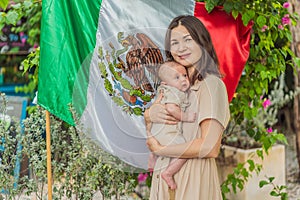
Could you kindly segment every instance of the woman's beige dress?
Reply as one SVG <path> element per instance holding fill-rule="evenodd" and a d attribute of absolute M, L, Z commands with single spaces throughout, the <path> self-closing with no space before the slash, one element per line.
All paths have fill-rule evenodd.
<path fill-rule="evenodd" d="M 223 81 L 215 76 L 209 75 L 202 81 L 198 81 L 191 87 L 191 91 L 189 97 L 191 104 L 186 111 L 197 111 L 198 119 L 197 117 L 198 123 L 183 123 L 183 134 L 187 142 L 190 141 L 197 137 L 201 137 L 201 131 L 199 127 L 200 122 L 206 119 L 215 119 L 225 127 L 227 126 L 229 119 L 229 109 L 227 93 Z M 175 200 L 220 200 L 222 199 L 215 158 L 198 158 L 196 159 L 189 159 L 176 175 L 174 177 L 177 187 L 175 191 Z M 158 157 L 153 173 L 150 197 L 151 200 L 169 200 L 168 187 L 165 181 L 161 178 L 160 173 L 169 165 L 170 158 L 166 157 Z M 218 140 L 218 136 L 212 135 L 208 135 L 206 138 L 204 143 L 201 148 L 200 155 L 204 156 L 208 153 L 202 153 L 207 152 L 213 147 L 212 141 L 214 143 Z"/>

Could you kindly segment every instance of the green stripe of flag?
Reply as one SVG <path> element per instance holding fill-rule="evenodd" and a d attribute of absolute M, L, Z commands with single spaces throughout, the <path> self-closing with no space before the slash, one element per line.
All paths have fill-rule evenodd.
<path fill-rule="evenodd" d="M 68 123 L 73 124 L 73 119 L 69 109 L 69 105 L 72 101 L 72 93 L 76 74 L 82 63 L 89 59 L 89 55 L 93 52 L 96 42 L 96 34 L 101 4 L 103 0 L 83 1 L 79 1 L 69 0 L 63 1 L 43 0 L 42 5 L 41 45 L 40 65 L 39 70 L 38 95 L 38 104 Z M 87 85 L 88 81 L 81 83 Z M 85 96 L 87 94 L 81 94 Z"/>

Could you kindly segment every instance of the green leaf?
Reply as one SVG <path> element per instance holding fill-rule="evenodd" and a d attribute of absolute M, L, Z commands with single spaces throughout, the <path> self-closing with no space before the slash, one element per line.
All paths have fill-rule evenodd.
<path fill-rule="evenodd" d="M 228 13 L 230 13 L 232 11 L 233 7 L 233 3 L 229 1 L 226 1 L 223 5 L 223 9 Z"/>
<path fill-rule="evenodd" d="M 249 169 L 251 172 L 255 169 L 255 165 L 253 160 L 247 160 L 247 161 L 249 165 Z"/>
<path fill-rule="evenodd" d="M 11 7 L 15 9 L 19 9 L 23 6 L 22 5 L 21 3 L 15 3 L 17 4 L 13 4 Z"/>
<path fill-rule="evenodd" d="M 299 67 L 300 67 L 300 58 L 298 57 L 294 57 L 293 60 L 295 64 Z"/>
<path fill-rule="evenodd" d="M 246 179 L 247 179 L 249 175 L 248 171 L 244 168 L 241 170 L 241 175 Z"/>
<path fill-rule="evenodd" d="M 260 87 L 256 87 L 255 90 L 257 94 L 261 94 L 262 93 L 262 89 Z"/>
<path fill-rule="evenodd" d="M 244 25 L 247 26 L 250 20 L 254 18 L 255 14 L 256 13 L 252 10 L 247 10 L 247 12 L 242 15 L 242 20 Z"/>
<path fill-rule="evenodd" d="M 244 186 L 244 181 L 240 180 L 239 179 L 237 185 L 241 192 L 243 190 Z"/>
<path fill-rule="evenodd" d="M 278 188 L 281 190 L 286 189 L 288 187 L 284 185 L 282 185 Z"/>
<path fill-rule="evenodd" d="M 255 94 L 256 93 L 252 90 L 250 90 L 249 93 L 250 98 L 253 98 Z"/>
<path fill-rule="evenodd" d="M 214 7 L 218 5 L 220 0 L 206 0 L 205 3 L 205 7 L 209 14 L 214 8 Z"/>
<path fill-rule="evenodd" d="M 255 135 L 255 131 L 253 129 L 249 129 L 248 128 L 247 133 L 250 137 L 253 137 Z"/>
<path fill-rule="evenodd" d="M 222 188 L 222 192 L 225 193 L 229 193 L 230 191 L 229 187 L 227 185 L 223 184 L 222 183 L 222 187 L 220 188 Z"/>
<path fill-rule="evenodd" d="M 266 71 L 267 67 L 266 69 L 266 66 L 262 65 L 261 63 L 257 63 L 257 65 L 255 65 L 255 71 L 258 72 Z"/>
<path fill-rule="evenodd" d="M 9 0 L 1 0 L 0 3 L 0 8 L 3 8 L 1 9 L 6 10 L 7 6 L 8 6 Z"/>
<path fill-rule="evenodd" d="M 14 26 L 17 22 L 19 16 L 17 12 L 13 10 L 13 11 L 8 12 L 6 18 L 6 20 L 8 24 L 13 24 Z"/>
<path fill-rule="evenodd" d="M 8 6 L 9 0 L 1 0 L 0 3 L 0 8 L 3 8 L 1 9 L 6 10 L 7 6 Z"/>
<path fill-rule="evenodd" d="M 271 191 L 270 194 L 272 196 L 280 196 L 280 194 L 279 194 L 275 191 Z"/>
<path fill-rule="evenodd" d="M 28 0 L 27 0 L 23 2 L 24 8 L 28 9 L 32 6 L 33 2 Z"/>
<path fill-rule="evenodd" d="M 272 39 L 271 37 L 271 39 L 274 41 L 276 41 L 276 40 L 278 37 L 278 32 L 277 31 L 273 31 L 271 34 Z"/>
<path fill-rule="evenodd" d="M 290 31 L 287 31 L 285 34 L 286 37 L 289 41 L 293 41 L 292 35 Z"/>
<path fill-rule="evenodd" d="M 213 0 L 208 0 L 207 2 L 206 0 L 205 7 L 206 9 L 209 14 L 212 10 L 213 10 L 215 6 Z"/>
<path fill-rule="evenodd" d="M 288 144 L 287 139 L 284 134 L 277 134 L 276 137 L 276 139 L 286 144 Z"/>
<path fill-rule="evenodd" d="M 275 25 L 277 20 L 276 21 L 276 17 L 272 16 L 270 16 L 269 21 L 269 23 L 270 27 L 271 27 Z M 276 28 L 277 28 L 277 27 L 276 26 Z"/>
<path fill-rule="evenodd" d="M 257 150 L 256 152 L 259 157 L 263 159 L 264 158 L 263 153 L 263 151 L 261 150 Z"/>
<path fill-rule="evenodd" d="M 286 51 L 292 56 L 290 57 L 295 57 L 295 53 L 289 48 L 291 47 L 285 47 L 282 49 Z M 285 55 L 285 57 L 286 57 L 286 56 Z"/>
<path fill-rule="evenodd" d="M 235 19 L 238 17 L 239 11 L 235 10 L 233 10 L 232 13 L 232 15 L 234 18 Z"/>
<path fill-rule="evenodd" d="M 258 19 L 257 17 L 256 22 L 261 29 L 266 23 L 266 18 L 263 16 L 258 16 Z"/>
<path fill-rule="evenodd" d="M 276 177 L 270 177 L 268 178 L 270 183 L 272 183 L 275 178 Z"/>
<path fill-rule="evenodd" d="M 265 180 L 263 180 L 259 182 L 259 187 L 262 188 L 264 186 L 269 184 L 269 182 Z"/>

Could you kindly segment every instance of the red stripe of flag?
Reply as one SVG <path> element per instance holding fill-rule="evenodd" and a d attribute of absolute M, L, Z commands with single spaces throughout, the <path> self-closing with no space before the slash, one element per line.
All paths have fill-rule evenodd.
<path fill-rule="evenodd" d="M 223 80 L 227 88 L 228 96 L 229 101 L 231 101 L 236 89 L 240 78 L 249 55 L 250 45 L 250 33 L 252 26 L 250 22 L 248 26 L 244 26 L 240 16 L 236 20 L 229 14 L 222 10 L 222 7 L 217 7 L 209 14 L 205 8 L 205 4 L 197 1 L 195 8 L 194 15 L 203 22 L 206 27 L 210 33 L 220 64 L 220 68 L 221 72 L 224 76 Z"/>

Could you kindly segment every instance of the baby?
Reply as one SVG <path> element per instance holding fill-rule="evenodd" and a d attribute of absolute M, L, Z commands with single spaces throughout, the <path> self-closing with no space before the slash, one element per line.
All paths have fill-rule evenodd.
<path fill-rule="evenodd" d="M 158 75 L 161 80 L 161 84 L 158 88 L 158 92 L 163 92 L 163 97 L 161 103 L 165 105 L 168 112 L 173 116 L 180 121 L 175 125 L 162 124 L 156 123 L 152 123 L 151 127 L 147 127 L 147 131 L 151 130 L 152 135 L 163 145 L 178 144 L 185 143 L 185 139 L 182 134 L 182 122 L 195 122 L 196 113 L 187 113 L 183 111 L 190 105 L 187 98 L 188 94 L 187 92 L 190 86 L 190 84 L 187 73 L 186 69 L 181 65 L 175 62 L 166 62 L 162 64 L 159 70 Z M 172 176 L 177 173 L 186 161 L 186 159 L 179 159 L 175 158 L 177 159 L 172 159 L 169 165 L 161 175 L 171 189 L 176 189 L 176 184 Z M 149 166 L 151 169 L 155 162 L 155 158 L 153 154 L 151 154 L 149 160 Z"/>

